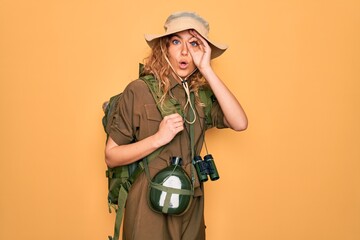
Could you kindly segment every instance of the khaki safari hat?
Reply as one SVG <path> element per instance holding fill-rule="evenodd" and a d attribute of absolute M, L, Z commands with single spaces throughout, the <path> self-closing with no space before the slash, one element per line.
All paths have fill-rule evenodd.
<path fill-rule="evenodd" d="M 157 39 L 162 37 L 186 30 L 193 29 L 197 31 L 203 38 L 207 40 L 212 50 L 211 54 L 211 58 L 215 58 L 221 55 L 228 47 L 228 46 L 224 44 L 216 43 L 209 39 L 208 35 L 209 31 L 209 23 L 201 17 L 195 12 L 190 12 L 185 11 L 181 12 L 176 12 L 170 15 L 167 19 L 164 25 L 165 33 L 161 34 L 145 34 L 145 38 L 149 46 L 152 48 Z"/>

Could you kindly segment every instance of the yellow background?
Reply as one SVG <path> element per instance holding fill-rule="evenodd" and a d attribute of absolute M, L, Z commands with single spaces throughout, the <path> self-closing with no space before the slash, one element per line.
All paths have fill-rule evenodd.
<path fill-rule="evenodd" d="M 109 97 L 123 90 L 127 83 L 136 78 L 138 65 L 149 51 L 142 34 L 162 32 L 163 22 L 170 12 L 181 10 L 195 10 L 210 22 L 211 36 L 215 41 L 228 43 L 230 47 L 224 55 L 214 61 L 214 68 L 242 103 L 249 117 L 249 129 L 239 134 L 228 130 L 211 130 L 207 136 L 208 147 L 215 158 L 221 177 L 218 182 L 206 182 L 206 219 L 208 239 L 281 240 L 360 240 L 360 2 L 348 0 L 252 0 L 222 0 L 176 1 L 166 0 L 138 1 L 108 0 L 104 1 L 56 0 L 46 1 L 0 0 L 0 100 L 1 112 L 0 137 L 0 239 L 76 239 L 99 240 L 112 233 L 114 216 L 108 213 L 106 198 L 107 191 L 103 150 L 105 137 L 101 123 L 101 103 Z"/>

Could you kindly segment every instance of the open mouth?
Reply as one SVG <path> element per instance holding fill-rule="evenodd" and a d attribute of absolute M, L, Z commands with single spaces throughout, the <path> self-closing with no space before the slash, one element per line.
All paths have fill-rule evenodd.
<path fill-rule="evenodd" d="M 185 61 L 180 61 L 179 64 L 180 69 L 186 69 L 187 68 L 189 64 Z"/>

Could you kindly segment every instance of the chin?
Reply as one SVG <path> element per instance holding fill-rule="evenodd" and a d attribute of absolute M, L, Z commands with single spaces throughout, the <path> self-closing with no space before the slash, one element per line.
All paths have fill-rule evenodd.
<path fill-rule="evenodd" d="M 178 76 L 181 76 L 179 77 L 184 78 L 188 76 L 188 74 L 178 74 Z"/>
<path fill-rule="evenodd" d="M 176 74 L 182 78 L 184 78 L 189 74 L 187 74 L 182 71 L 177 71 Z"/>
<path fill-rule="evenodd" d="M 177 71 L 178 76 L 180 76 L 182 78 L 188 77 L 194 70 L 194 69 L 190 71 L 188 70 L 183 71 L 185 70 L 181 70 Z"/>

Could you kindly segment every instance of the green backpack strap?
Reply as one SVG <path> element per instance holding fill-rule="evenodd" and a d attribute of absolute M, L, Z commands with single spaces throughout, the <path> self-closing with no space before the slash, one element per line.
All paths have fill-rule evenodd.
<path fill-rule="evenodd" d="M 125 206 L 126 200 L 128 196 L 128 192 L 124 187 L 122 184 L 119 191 L 118 200 L 118 205 L 117 205 L 115 222 L 114 231 L 114 237 L 108 236 L 109 240 L 117 240 L 119 239 L 120 229 L 124 213 Z"/>
<path fill-rule="evenodd" d="M 146 75 L 139 78 L 141 79 L 146 83 L 156 103 L 158 109 L 163 117 L 174 113 L 178 113 L 182 116 L 184 116 L 183 109 L 182 111 L 181 106 L 177 100 L 172 98 L 166 98 L 164 102 L 160 104 L 160 100 L 162 96 L 162 90 L 161 90 L 157 79 L 152 75 Z"/>
<path fill-rule="evenodd" d="M 137 178 L 144 170 L 145 166 L 144 165 L 144 161 L 139 161 L 138 166 L 131 176 L 129 176 L 129 178 L 126 184 L 121 184 L 119 191 L 116 208 L 115 207 L 116 214 L 114 230 L 114 236 L 108 236 L 108 240 L 118 240 L 119 238 L 121 225 L 123 218 L 125 207 L 126 202 L 128 195 L 128 190 L 129 192 L 131 186 Z M 149 155 L 145 158 L 149 162 L 157 156 L 159 155 L 163 148 L 162 146 L 155 151 Z M 122 168 L 127 169 L 127 164 L 126 166 L 122 166 Z"/>
<path fill-rule="evenodd" d="M 163 117 L 173 113 L 178 113 L 182 116 L 184 116 L 184 113 L 180 105 L 176 99 L 171 98 L 164 101 L 163 105 L 160 104 L 160 100 L 162 96 L 162 91 L 159 86 L 158 81 L 153 75 L 148 75 L 140 77 L 147 85 L 153 97 L 156 102 L 157 106 Z M 208 88 L 203 88 L 199 90 L 199 96 L 200 100 L 204 105 L 204 112 L 206 120 L 206 126 L 212 125 L 212 121 L 211 112 L 212 105 L 215 98 L 213 92 Z"/>

